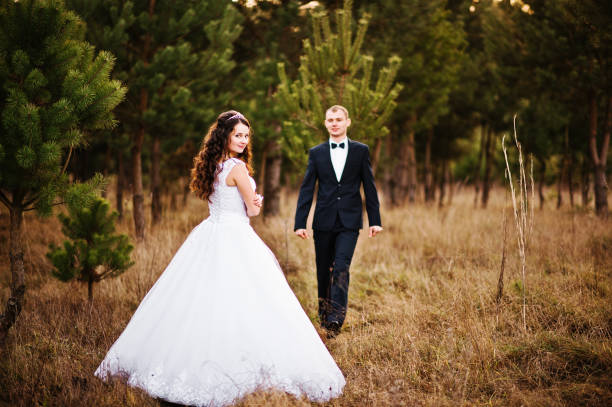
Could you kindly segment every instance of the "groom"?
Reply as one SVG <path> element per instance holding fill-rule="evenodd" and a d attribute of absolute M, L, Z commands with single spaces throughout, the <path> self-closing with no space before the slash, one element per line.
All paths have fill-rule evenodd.
<path fill-rule="evenodd" d="M 295 218 L 295 233 L 303 239 L 307 239 L 306 222 L 312 202 L 316 182 L 318 181 L 317 203 L 315 209 L 312 227 L 314 234 L 318 288 L 319 317 L 322 325 L 333 337 L 339 332 L 345 318 L 348 298 L 349 268 L 362 224 L 362 200 L 359 187 L 363 184 L 366 199 L 365 203 L 369 222 L 369 237 L 373 237 L 382 231 L 378 197 L 370 162 L 368 147 L 364 144 L 348 139 L 346 134 L 351 122 L 347 108 L 336 104 L 326 111 L 325 124 L 331 139 L 310 149 L 306 172 L 300 189 Z"/>

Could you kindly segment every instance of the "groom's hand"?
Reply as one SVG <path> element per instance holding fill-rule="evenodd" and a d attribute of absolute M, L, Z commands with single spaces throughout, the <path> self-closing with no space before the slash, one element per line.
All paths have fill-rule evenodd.
<path fill-rule="evenodd" d="M 375 237 L 378 233 L 382 232 L 383 228 L 380 226 L 370 226 L 369 231 L 369 233 L 368 237 Z"/>
<path fill-rule="evenodd" d="M 296 235 L 303 239 L 308 239 L 308 235 L 306 229 L 297 229 L 295 232 Z"/>

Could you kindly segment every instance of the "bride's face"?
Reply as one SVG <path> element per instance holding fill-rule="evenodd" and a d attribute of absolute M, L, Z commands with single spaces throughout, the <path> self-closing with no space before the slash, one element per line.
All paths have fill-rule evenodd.
<path fill-rule="evenodd" d="M 242 153 L 247 146 L 249 142 L 249 127 L 240 122 L 235 125 L 235 126 L 232 132 L 229 137 L 229 143 L 228 148 L 230 155 L 235 156 Z"/>

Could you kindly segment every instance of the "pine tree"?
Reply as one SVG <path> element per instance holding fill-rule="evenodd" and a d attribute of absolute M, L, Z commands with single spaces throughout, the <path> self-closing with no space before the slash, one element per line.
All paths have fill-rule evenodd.
<path fill-rule="evenodd" d="M 283 108 L 273 96 L 278 86 L 278 77 L 277 62 L 286 61 L 289 66 L 296 66 L 299 61 L 299 44 L 306 34 L 307 19 L 301 9 L 299 3 L 291 0 L 282 0 L 275 2 L 258 2 L 254 5 L 247 5 L 247 0 L 239 0 L 238 8 L 245 18 L 245 29 L 236 43 L 236 57 L 239 67 L 236 79 L 240 85 L 234 88 L 231 106 L 235 106 L 248 117 L 254 128 L 256 137 L 252 138 L 255 169 L 258 176 L 258 189 L 263 191 L 265 202 L 263 209 L 264 217 L 275 216 L 280 213 L 280 195 L 283 168 L 288 174 L 300 164 L 303 154 L 299 154 L 300 160 L 282 159 L 294 156 L 294 151 L 284 140 L 281 130 Z"/>
<path fill-rule="evenodd" d="M 110 203 L 103 199 L 96 199 L 92 205 L 80 208 L 69 208 L 69 216 L 60 213 L 58 216 L 63 226 L 61 231 L 73 241 L 64 241 L 63 247 L 58 247 L 51 243 L 47 256 L 55 267 L 52 272 L 53 276 L 63 281 L 69 281 L 75 278 L 88 283 L 88 298 L 91 303 L 93 299 L 93 284 L 109 277 L 115 277 L 121 274 L 134 264 L 130 259 L 130 254 L 133 249 L 126 234 L 115 234 L 115 220 L 119 213 L 113 211 L 109 214 Z"/>
<path fill-rule="evenodd" d="M 263 192 L 266 199 L 263 208 L 263 216 L 274 216 L 280 214 L 280 198 L 281 166 L 283 150 L 287 145 L 282 143 L 281 126 L 282 109 L 271 96 L 276 88 L 277 80 L 276 59 L 261 56 L 250 62 L 249 66 L 243 70 L 240 76 L 241 87 L 234 95 L 238 109 L 246 114 L 254 128 L 256 136 L 252 139 L 253 144 L 252 148 L 258 165 L 256 169 L 258 189 Z"/>
<path fill-rule="evenodd" d="M 229 93 L 219 90 L 220 81 L 225 78 L 234 66 L 232 59 L 233 43 L 241 31 L 240 16 L 231 4 L 214 0 L 200 1 L 187 0 L 175 1 L 163 1 L 149 0 L 121 2 L 110 0 L 85 1 L 81 0 L 69 0 L 69 6 L 81 15 L 88 24 L 89 40 L 99 47 L 116 53 L 118 62 L 116 76 L 130 87 L 126 100 L 116 111 L 125 131 L 131 134 L 133 209 L 136 237 L 143 240 L 145 234 L 144 198 L 142 168 L 142 151 L 147 137 L 151 137 L 151 182 L 153 223 L 157 222 L 161 215 L 161 151 L 176 149 L 189 137 L 201 137 L 207 125 L 215 118 L 220 106 L 226 105 Z"/>
<path fill-rule="evenodd" d="M 336 103 L 347 107 L 352 120 L 350 131 L 351 137 L 377 147 L 373 156 L 373 165 L 375 169 L 380 142 L 389 132 L 386 124 L 396 106 L 396 100 L 403 86 L 395 83 L 395 78 L 402 61 L 397 55 L 389 58 L 388 65 L 380 70 L 377 79 L 373 87 L 372 76 L 374 58 L 361 52 L 369 22 L 369 16 L 365 15 L 358 21 L 356 33 L 353 35 L 352 0 L 345 0 L 343 8 L 336 10 L 336 32 L 333 31 L 327 13 L 315 12 L 312 17 L 313 38 L 304 40 L 303 46 L 304 54 L 301 58 L 298 79 L 292 82 L 288 79 L 282 62 L 278 66 L 280 81 L 278 96 L 280 101 L 292 118 L 298 120 L 302 127 L 298 127 L 290 122 L 284 124 L 286 129 L 287 143 L 294 146 L 295 151 L 306 151 L 313 138 L 304 138 L 306 129 L 320 139 L 326 135 L 324 124 L 325 110 Z"/>
<path fill-rule="evenodd" d="M 561 205 L 561 190 L 563 178 L 568 178 L 571 201 L 573 192 L 572 171 L 574 161 L 583 161 L 583 204 L 588 202 L 589 178 L 587 169 L 591 163 L 594 172 L 595 204 L 597 213 L 604 217 L 608 215 L 606 168 L 610 135 L 612 131 L 612 29 L 612 7 L 596 0 L 532 0 L 526 8 L 513 7 L 514 2 L 506 0 L 494 6 L 481 3 L 475 10 L 475 14 L 490 15 L 489 24 L 483 25 L 483 42 L 492 60 L 497 61 L 493 72 L 501 86 L 489 86 L 504 91 L 495 100 L 489 100 L 489 112 L 519 111 L 518 134 L 524 149 L 535 156 L 539 164 L 538 176 L 541 208 L 544 202 L 543 186 L 550 174 L 556 171 L 558 189 L 557 206 Z M 518 106 L 509 105 L 507 100 L 520 101 Z M 507 107 L 499 109 L 502 102 Z"/>
<path fill-rule="evenodd" d="M 65 171 L 72 149 L 84 143 L 86 130 L 108 128 L 114 125 L 112 110 L 122 99 L 125 93 L 119 82 L 108 79 L 115 59 L 109 52 L 100 52 L 96 55 L 92 46 L 83 41 L 83 25 L 75 15 L 64 10 L 60 2 L 24 0 L 19 2 L 3 1 L 0 7 L 0 81 L 3 85 L 0 89 L 0 201 L 8 208 L 10 215 L 10 258 L 12 279 L 10 296 L 4 312 L 0 317 L 0 341 L 2 341 L 20 313 L 25 292 L 24 269 L 24 247 L 22 239 L 23 211 L 36 210 L 42 215 L 49 215 L 59 196 L 72 207 L 80 206 L 91 199 L 92 193 L 102 182 L 99 176 L 85 184 L 70 184 Z"/>
<path fill-rule="evenodd" d="M 532 86 L 534 102 L 541 92 L 555 95 L 555 102 L 562 102 L 562 108 L 549 107 L 556 110 L 557 115 L 566 116 L 568 112 L 585 128 L 578 133 L 588 132 L 588 138 L 582 142 L 589 153 L 594 177 L 595 212 L 604 219 L 609 215 L 608 199 L 607 162 L 612 131 L 612 29 L 612 7 L 609 2 L 594 0 L 564 0 L 560 1 L 538 0 L 529 2 L 533 12 L 528 14 L 516 14 L 515 19 L 523 31 L 530 32 L 523 39 L 528 62 L 537 67 L 533 76 L 539 79 L 542 86 Z"/>
<path fill-rule="evenodd" d="M 372 48 L 378 57 L 396 52 L 402 59 L 403 63 L 398 72 L 397 79 L 404 87 L 397 100 L 398 105 L 390 125 L 394 131 L 388 143 L 390 152 L 385 161 L 389 176 L 391 197 L 394 204 L 401 204 L 407 199 L 411 202 L 415 201 L 417 188 L 417 150 L 424 152 L 422 161 L 424 173 L 426 197 L 430 198 L 433 191 L 432 163 L 437 145 L 433 129 L 440 117 L 449 111 L 449 96 L 458 83 L 458 75 L 465 45 L 465 35 L 460 24 L 453 22 L 443 0 L 408 0 L 400 2 L 389 0 L 380 0 L 367 6 L 372 14 L 370 33 L 377 39 Z"/>

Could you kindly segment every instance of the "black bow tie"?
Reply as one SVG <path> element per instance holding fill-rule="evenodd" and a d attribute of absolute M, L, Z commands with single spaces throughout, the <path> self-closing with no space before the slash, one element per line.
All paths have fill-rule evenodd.
<path fill-rule="evenodd" d="M 342 142 L 338 144 L 331 142 L 331 148 L 334 149 L 338 147 L 342 148 L 343 149 L 345 148 L 345 144 L 346 143 Z"/>

